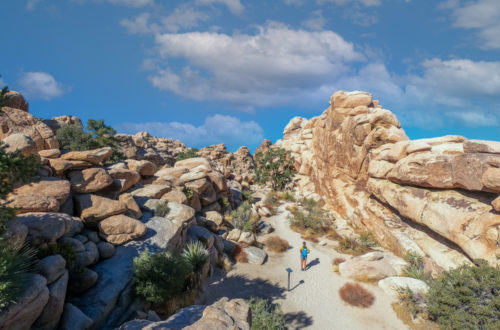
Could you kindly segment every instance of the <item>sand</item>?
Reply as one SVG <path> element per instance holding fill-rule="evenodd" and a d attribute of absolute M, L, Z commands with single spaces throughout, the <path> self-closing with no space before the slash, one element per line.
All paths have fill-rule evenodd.
<path fill-rule="evenodd" d="M 350 306 L 341 300 L 338 292 L 341 286 L 350 281 L 333 272 L 331 263 L 334 258 L 341 256 L 349 258 L 336 252 L 332 247 L 332 242 L 324 240 L 329 243 L 325 246 L 308 242 L 311 252 L 308 259 L 309 267 L 306 271 L 300 271 L 299 248 L 303 241 L 298 234 L 290 229 L 287 217 L 288 213 L 282 204 L 276 216 L 264 219 L 272 224 L 276 231 L 270 235 L 278 235 L 289 242 L 292 248 L 281 254 L 270 253 L 267 262 L 263 265 L 257 265 L 237 263 L 228 274 L 217 273 L 205 284 L 204 291 L 198 299 L 198 303 L 205 304 L 210 304 L 225 296 L 231 298 L 247 298 L 254 296 L 269 298 L 274 302 L 280 304 L 285 315 L 290 329 L 394 329 L 409 329 L 397 316 L 390 305 L 396 300 L 389 296 L 374 284 L 366 283 L 361 284 L 375 295 L 375 303 L 368 308 L 361 308 Z M 287 291 L 287 275 L 286 268 L 291 268 L 291 290 Z M 261 236 L 258 240 L 264 240 L 266 236 Z"/>

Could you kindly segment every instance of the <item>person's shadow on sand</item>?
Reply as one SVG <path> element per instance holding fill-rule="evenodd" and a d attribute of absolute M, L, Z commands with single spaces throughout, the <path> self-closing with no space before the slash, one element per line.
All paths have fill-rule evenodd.
<path fill-rule="evenodd" d="M 306 270 L 316 265 L 320 264 L 319 258 L 317 258 L 313 260 L 308 263 L 306 267 Z"/>

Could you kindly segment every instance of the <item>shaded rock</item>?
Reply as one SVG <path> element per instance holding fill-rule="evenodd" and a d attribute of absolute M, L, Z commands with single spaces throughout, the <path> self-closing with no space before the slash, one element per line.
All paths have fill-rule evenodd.
<path fill-rule="evenodd" d="M 142 217 L 142 213 L 140 209 L 132 195 L 128 193 L 124 193 L 119 196 L 119 201 L 123 203 L 126 207 L 127 211 L 126 209 L 125 215 L 136 219 L 140 219 Z"/>
<path fill-rule="evenodd" d="M 202 205 L 203 206 L 207 206 L 211 204 L 216 202 L 217 198 L 216 192 L 214 188 L 213 188 L 211 184 L 200 196 L 200 201 Z"/>
<path fill-rule="evenodd" d="M 272 226 L 272 225 L 265 221 L 259 221 L 257 228 L 258 231 L 264 234 L 268 234 L 272 232 L 274 229 Z"/>
<path fill-rule="evenodd" d="M 84 267 L 70 272 L 69 284 L 68 289 L 74 294 L 80 294 L 86 291 L 95 285 L 98 280 L 99 276 L 96 272 L 88 268 Z"/>
<path fill-rule="evenodd" d="M 16 133 L 6 137 L 2 140 L 6 146 L 6 152 L 13 152 L 17 151 L 21 152 L 24 156 L 28 156 L 32 154 L 36 153 L 36 146 L 30 136 L 22 133 Z"/>
<path fill-rule="evenodd" d="M 113 244 L 106 242 L 99 242 L 97 245 L 97 246 L 99 253 L 101 259 L 106 259 L 110 258 L 114 255 L 115 251 L 115 248 Z"/>
<path fill-rule="evenodd" d="M 70 172 L 69 175 L 72 190 L 79 193 L 90 193 L 98 191 L 103 189 L 111 185 L 113 181 L 111 177 L 107 172 L 107 171 L 101 168 L 90 168 L 82 171 L 78 171 Z"/>
<path fill-rule="evenodd" d="M 66 303 L 64 306 L 62 317 L 59 325 L 59 329 L 64 330 L 87 330 L 91 328 L 93 321 L 79 309 L 70 303 Z"/>
<path fill-rule="evenodd" d="M 64 235 L 73 235 L 79 232 L 83 229 L 83 222 L 78 218 L 72 217 L 66 214 L 60 213 L 42 213 L 35 212 L 18 215 L 17 220 L 28 228 L 28 232 L 27 241 L 33 246 L 37 246 L 43 243 L 52 243 Z"/>
<path fill-rule="evenodd" d="M 401 274 L 407 264 L 405 261 L 391 253 L 378 251 L 374 251 L 350 259 L 344 262 L 339 265 L 339 271 L 341 275 L 357 280 L 366 281 L 377 281 L 390 276 L 397 276 Z"/>
<path fill-rule="evenodd" d="M 205 218 L 208 220 L 213 221 L 216 225 L 220 227 L 221 226 L 224 224 L 224 219 L 220 213 L 215 211 L 209 211 L 205 212 Z"/>
<path fill-rule="evenodd" d="M 182 329 L 186 327 L 191 325 L 201 319 L 203 312 L 206 307 L 205 305 L 193 305 L 181 309 L 175 314 L 168 318 L 167 320 L 158 322 L 154 322 L 147 320 L 133 320 L 128 322 L 121 325 L 119 329 L 122 330 L 151 329 Z"/>
<path fill-rule="evenodd" d="M 200 226 L 190 226 L 188 229 L 188 234 L 192 239 L 194 241 L 199 241 L 203 242 L 207 249 L 211 249 L 214 245 L 215 239 L 215 234 L 214 234 L 205 228 Z"/>
<path fill-rule="evenodd" d="M 92 265 L 96 264 L 99 260 L 99 256 L 100 254 L 96 244 L 94 242 L 90 241 L 84 244 L 85 248 L 85 251 L 90 255 L 91 259 L 91 261 L 90 265 Z"/>
<path fill-rule="evenodd" d="M 34 328 L 39 329 L 56 329 L 61 317 L 63 311 L 67 288 L 69 275 L 67 270 L 64 270 L 63 275 L 59 277 L 57 281 L 53 283 L 48 286 L 49 294 L 49 298 L 47 303 L 41 315 L 34 324 Z"/>
<path fill-rule="evenodd" d="M 112 169 L 108 171 L 108 173 L 114 180 L 123 180 L 123 183 L 121 191 L 126 191 L 132 187 L 134 185 L 139 182 L 141 178 L 140 174 L 136 171 L 127 169 Z"/>
<path fill-rule="evenodd" d="M 7 223 L 5 232 L 0 235 L 0 237 L 5 239 L 8 240 L 13 243 L 17 243 L 22 246 L 25 242 L 28 234 L 28 227 L 21 223 L 15 220 L 12 220 Z"/>
<path fill-rule="evenodd" d="M 39 273 L 46 278 L 47 284 L 48 286 L 62 276 L 65 271 L 66 261 L 61 255 L 57 254 L 46 257 L 42 259 L 38 262 L 37 267 Z"/>
<path fill-rule="evenodd" d="M 168 201 L 160 199 L 150 199 L 146 201 L 142 207 L 146 212 L 150 212 L 156 215 L 156 209 L 161 206 L 168 205 Z"/>
<path fill-rule="evenodd" d="M 500 212 L 500 196 L 498 197 L 494 200 L 493 199 L 492 205 L 493 209 L 497 212 Z"/>
<path fill-rule="evenodd" d="M 90 194 L 85 194 L 81 195 L 75 195 L 75 203 L 76 209 L 78 213 L 85 223 L 89 225 L 96 225 L 99 221 L 111 216 L 121 214 L 126 212 L 127 208 L 125 204 L 120 201 L 110 199 L 96 195 Z"/>
<path fill-rule="evenodd" d="M 260 265 L 264 263 L 266 261 L 267 257 L 267 253 L 263 250 L 254 246 L 249 246 L 251 247 L 247 247 L 243 248 L 243 249 L 247 255 L 249 264 L 250 263 Z"/>
<path fill-rule="evenodd" d="M 397 298 L 399 296 L 398 289 L 403 288 L 408 288 L 416 294 L 425 294 L 429 291 L 429 286 L 423 281 L 413 278 L 407 277 L 403 277 L 391 276 L 381 280 L 378 282 L 378 286 L 388 294 L 392 296 Z"/>
<path fill-rule="evenodd" d="M 228 190 L 227 189 L 227 184 L 224 175 L 218 172 L 213 171 L 208 173 L 208 176 L 210 180 L 213 184 L 215 188 L 217 193 Z"/>
<path fill-rule="evenodd" d="M 63 175 L 66 171 L 73 170 L 79 170 L 87 168 L 92 166 L 92 164 L 87 162 L 81 161 L 74 161 L 64 160 L 59 158 L 55 158 L 53 159 L 48 159 L 49 164 L 52 169 L 56 175 Z"/>
<path fill-rule="evenodd" d="M 0 315 L 0 330 L 17 330 L 30 329 L 31 325 L 36 321 L 41 314 L 49 299 L 49 291 L 47 287 L 45 278 L 40 275 L 34 274 L 30 276 L 24 292 L 18 299 L 16 304 L 12 304 L 4 311 Z"/>
<path fill-rule="evenodd" d="M 112 147 L 104 147 L 99 149 L 80 151 L 73 151 L 63 154 L 60 158 L 67 160 L 80 161 L 84 161 L 90 163 L 94 165 L 98 165 L 104 162 L 110 158 L 113 152 Z"/>
<path fill-rule="evenodd" d="M 232 256 L 233 255 L 237 245 L 238 244 L 232 241 L 223 239 L 223 252 L 227 254 L 228 255 Z"/>
<path fill-rule="evenodd" d="M 251 312 L 249 304 L 242 299 L 237 299 L 229 300 L 226 296 L 215 303 L 205 308 L 203 312 L 202 318 L 193 324 L 184 328 L 186 330 L 224 329 L 233 329 L 250 330 L 251 318 Z"/>
<path fill-rule="evenodd" d="M 25 111 L 25 112 L 29 112 L 29 105 L 27 101 L 25 99 L 22 94 L 16 91 L 8 91 L 4 96 L 4 103 L 6 107 L 8 107 Z"/>
<path fill-rule="evenodd" d="M 108 242 L 117 245 L 119 245 L 131 240 L 141 237 L 145 235 L 147 230 L 145 225 L 139 221 L 135 219 L 128 217 L 124 215 L 117 215 L 107 218 L 99 223 L 98 227 L 99 227 L 100 236 Z"/>

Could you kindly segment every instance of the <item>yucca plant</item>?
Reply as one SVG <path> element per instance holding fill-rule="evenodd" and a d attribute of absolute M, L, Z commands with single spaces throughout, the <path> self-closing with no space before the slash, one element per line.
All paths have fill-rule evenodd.
<path fill-rule="evenodd" d="M 0 312 L 7 308 L 11 304 L 16 303 L 16 301 L 26 288 L 29 282 L 29 272 L 33 271 L 35 263 L 35 259 L 36 251 L 26 245 L 22 245 L 18 243 L 7 242 L 3 239 L 0 243 Z"/>
<path fill-rule="evenodd" d="M 192 267 L 194 272 L 200 274 L 204 266 L 209 254 L 207 250 L 204 245 L 199 241 L 191 242 L 187 244 L 182 255 L 186 260 Z"/>

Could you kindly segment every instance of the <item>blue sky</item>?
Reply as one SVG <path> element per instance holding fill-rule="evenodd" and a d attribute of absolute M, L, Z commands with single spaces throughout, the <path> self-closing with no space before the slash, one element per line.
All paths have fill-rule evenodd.
<path fill-rule="evenodd" d="M 76 115 L 84 120 L 101 118 L 124 134 L 148 130 L 152 135 L 178 138 L 193 148 L 224 142 L 232 151 L 243 144 L 255 149 L 265 137 L 275 141 L 281 137 L 283 128 L 295 116 L 313 117 L 328 107 L 329 96 L 336 90 L 366 90 L 397 115 L 410 138 L 419 138 L 455 134 L 477 139 L 500 140 L 500 0 L 449 1 L 389 0 L 196 0 L 184 1 L 162 0 L 2 0 L 0 27 L 4 33 L 0 54 L 0 83 L 22 92 L 30 103 L 30 112 L 39 117 L 47 118 L 67 114 Z"/>

